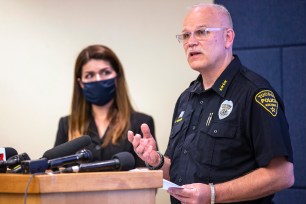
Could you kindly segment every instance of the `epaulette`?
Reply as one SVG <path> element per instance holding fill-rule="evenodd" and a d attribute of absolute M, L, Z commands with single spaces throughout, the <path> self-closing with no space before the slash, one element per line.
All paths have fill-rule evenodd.
<path fill-rule="evenodd" d="M 270 84 L 265 78 L 251 70 L 245 67 L 243 67 L 242 72 L 241 70 L 242 75 L 246 77 L 253 85 L 259 89 L 273 89 Z"/>

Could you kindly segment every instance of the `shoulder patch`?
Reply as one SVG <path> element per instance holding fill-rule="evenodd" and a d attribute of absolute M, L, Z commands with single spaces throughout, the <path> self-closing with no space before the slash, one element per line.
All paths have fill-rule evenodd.
<path fill-rule="evenodd" d="M 278 103 L 273 92 L 269 90 L 263 90 L 258 93 L 257 93 L 255 97 L 255 101 L 259 104 L 267 111 L 273 116 L 275 117 L 277 115 L 278 107 Z"/>

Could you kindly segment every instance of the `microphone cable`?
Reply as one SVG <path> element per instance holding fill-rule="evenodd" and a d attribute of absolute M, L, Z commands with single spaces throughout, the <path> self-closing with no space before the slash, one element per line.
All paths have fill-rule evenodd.
<path fill-rule="evenodd" d="M 24 204 L 25 204 L 27 203 L 28 189 L 31 182 L 34 176 L 39 175 L 43 175 L 47 174 L 45 175 L 54 174 L 58 174 L 61 172 L 57 171 L 56 171 L 49 173 L 43 172 L 39 172 L 32 174 L 31 175 L 28 180 L 24 194 L 24 198 L 23 201 L 24 199 Z"/>
<path fill-rule="evenodd" d="M 37 173 L 31 174 L 31 175 L 28 180 L 24 194 L 24 204 L 26 204 L 27 198 L 28 189 L 30 184 L 32 180 L 35 175 L 44 174 L 46 173 L 42 172 L 39 172 Z"/>

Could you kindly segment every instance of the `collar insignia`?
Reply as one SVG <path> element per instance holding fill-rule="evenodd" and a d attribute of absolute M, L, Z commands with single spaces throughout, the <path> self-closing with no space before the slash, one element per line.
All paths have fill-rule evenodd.
<path fill-rule="evenodd" d="M 221 85 L 219 89 L 219 91 L 223 91 L 223 89 L 226 85 L 227 84 L 227 80 L 224 80 Z"/>

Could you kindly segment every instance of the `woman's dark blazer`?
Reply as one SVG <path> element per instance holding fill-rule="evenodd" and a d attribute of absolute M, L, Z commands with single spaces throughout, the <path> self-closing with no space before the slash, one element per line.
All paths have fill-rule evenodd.
<path fill-rule="evenodd" d="M 91 138 L 92 141 L 90 145 L 85 148 L 91 151 L 93 155 L 93 159 L 92 162 L 97 161 L 103 161 L 112 159 L 112 156 L 120 152 L 126 151 L 131 153 L 135 159 L 135 167 L 141 167 L 145 166 L 144 162 L 137 156 L 133 149 L 132 144 L 128 141 L 127 136 L 127 132 L 118 142 L 118 144 L 110 144 L 107 146 L 102 148 L 101 146 L 104 138 L 100 139 L 98 133 L 96 125 L 93 119 L 90 123 L 88 132 L 87 133 Z M 155 132 L 154 121 L 152 117 L 148 115 L 138 112 L 133 112 L 130 117 L 131 123 L 130 130 L 134 132 L 134 134 L 138 134 L 143 135 L 140 128 L 141 124 L 146 123 L 149 127 L 152 135 L 155 139 Z M 60 118 L 58 128 L 55 144 L 55 146 L 59 145 L 68 141 L 68 121 L 69 115 L 64 117 Z"/>

